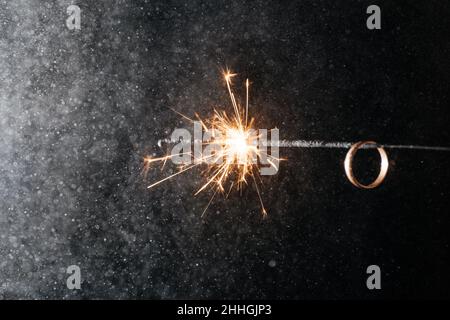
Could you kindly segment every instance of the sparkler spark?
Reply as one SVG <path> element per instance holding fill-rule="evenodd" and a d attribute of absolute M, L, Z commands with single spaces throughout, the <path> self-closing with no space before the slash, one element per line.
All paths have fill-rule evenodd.
<path fill-rule="evenodd" d="M 195 196 L 208 189 L 213 191 L 213 195 L 203 212 L 203 216 L 217 193 L 223 193 L 227 190 L 227 196 L 233 189 L 240 190 L 250 182 L 254 183 L 260 204 L 262 215 L 266 217 L 267 213 L 264 205 L 256 177 L 260 176 L 258 161 L 264 157 L 268 163 L 276 168 L 276 163 L 281 160 L 267 153 L 258 147 L 258 140 L 260 136 L 255 133 L 254 118 L 249 116 L 249 79 L 245 83 L 246 94 L 244 107 L 239 103 L 232 89 L 232 78 L 237 75 L 226 70 L 224 77 L 231 104 L 233 108 L 233 112 L 230 116 L 226 111 L 214 109 L 213 116 L 204 120 L 196 113 L 197 120 L 201 123 L 203 130 L 210 135 L 210 139 L 201 143 L 206 146 L 216 147 L 211 154 L 199 156 L 190 152 L 184 153 L 185 155 L 194 156 L 194 164 L 180 165 L 177 172 L 148 186 L 148 188 L 153 188 L 161 183 L 198 166 L 205 165 L 203 173 L 206 178 L 205 183 L 196 191 Z M 155 162 L 164 164 L 176 155 L 168 155 L 157 158 L 146 157 L 144 161 L 146 170 Z M 176 111 L 175 111 L 188 121 L 195 122 L 190 118 Z"/>

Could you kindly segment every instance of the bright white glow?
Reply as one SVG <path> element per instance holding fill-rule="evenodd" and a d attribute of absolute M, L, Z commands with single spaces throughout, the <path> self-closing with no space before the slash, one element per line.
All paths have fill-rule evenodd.
<path fill-rule="evenodd" d="M 247 160 L 248 154 L 249 156 L 250 145 L 248 144 L 248 140 L 247 133 L 241 130 L 237 129 L 227 129 L 225 149 L 228 149 L 228 153 L 231 161 L 238 160 L 238 164 L 245 164 Z"/>

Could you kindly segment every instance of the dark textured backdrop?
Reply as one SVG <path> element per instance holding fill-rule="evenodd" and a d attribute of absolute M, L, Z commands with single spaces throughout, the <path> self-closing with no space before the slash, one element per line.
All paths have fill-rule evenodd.
<path fill-rule="evenodd" d="M 382 30 L 370 31 L 366 29 L 366 9 L 373 1 L 294 1 L 284 4 L 274 1 L 67 1 L 11 1 L 0 2 L 0 298 L 359 298 L 450 297 L 449 254 L 449 187 L 448 152 L 389 150 L 391 166 L 386 182 L 376 190 L 364 191 L 354 188 L 346 178 L 342 167 L 346 149 L 300 149 L 280 150 L 287 159 L 276 176 L 266 177 L 263 195 L 270 215 L 261 220 L 255 190 L 251 187 L 227 199 L 217 198 L 203 220 L 200 215 L 210 195 L 191 196 L 199 184 L 195 171 L 148 192 L 146 186 L 164 173 L 151 171 L 146 181 L 141 174 L 143 155 L 164 153 L 157 145 L 158 139 L 166 137 L 173 128 L 185 124 L 169 108 L 192 115 L 194 111 L 208 112 L 214 103 L 227 107 L 226 93 L 220 71 L 225 65 L 252 81 L 252 105 L 261 127 L 279 127 L 283 139 L 318 139 L 328 141 L 356 141 L 370 138 L 382 143 L 449 146 L 450 9 L 448 1 L 375 1 L 382 9 Z M 77 3 L 82 9 L 82 30 L 70 32 L 65 25 L 67 5 Z M 367 265 L 378 264 L 382 271 L 382 291 L 368 291 L 365 285 Z M 65 269 L 73 263 L 81 266 L 82 291 L 67 290 Z M 372 160 L 366 169 L 376 168 Z"/>

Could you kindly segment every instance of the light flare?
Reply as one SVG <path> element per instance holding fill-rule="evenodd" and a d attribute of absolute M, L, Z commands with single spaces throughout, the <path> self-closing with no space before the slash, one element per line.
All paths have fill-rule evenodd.
<path fill-rule="evenodd" d="M 200 165 L 206 165 L 203 174 L 206 178 L 205 183 L 197 190 L 196 195 L 208 189 L 214 192 L 202 215 L 206 212 L 217 192 L 225 194 L 227 188 L 227 197 L 233 189 L 240 190 L 250 182 L 254 183 L 260 204 L 262 215 L 266 217 L 267 213 L 262 199 L 260 188 L 255 177 L 260 175 L 258 161 L 263 155 L 278 161 L 282 160 L 269 155 L 258 148 L 258 136 L 254 127 L 254 117 L 249 118 L 249 80 L 246 78 L 245 87 L 246 94 L 245 101 L 245 107 L 241 106 L 232 89 L 231 79 L 237 75 L 226 70 L 224 77 L 229 96 L 234 111 L 230 116 L 226 111 L 214 109 L 212 117 L 203 119 L 196 113 L 196 118 L 201 124 L 204 131 L 210 133 L 211 139 L 202 142 L 203 146 L 219 146 L 212 154 L 195 158 L 193 163 L 179 166 L 177 172 L 148 186 L 148 188 L 153 188 L 161 183 Z M 166 162 L 177 154 L 155 158 L 147 157 L 144 160 L 146 172 L 150 165 L 160 161 L 164 166 Z M 188 121 L 195 122 L 190 118 L 176 111 L 175 111 Z M 274 161 L 269 161 L 270 166 L 275 166 Z M 192 151 L 184 154 L 188 154 L 192 157 Z"/>

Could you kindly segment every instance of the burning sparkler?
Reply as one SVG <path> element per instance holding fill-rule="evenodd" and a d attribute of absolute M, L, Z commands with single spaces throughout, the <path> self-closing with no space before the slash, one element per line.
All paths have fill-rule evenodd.
<path fill-rule="evenodd" d="M 194 152 L 177 152 L 161 157 L 153 158 L 148 156 L 144 159 L 146 171 L 152 163 L 162 163 L 163 169 L 169 159 L 176 163 L 176 159 L 180 156 L 195 160 L 180 164 L 177 172 L 152 184 L 147 188 L 152 188 L 172 178 L 198 166 L 204 166 L 203 174 L 206 178 L 205 183 L 196 191 L 195 196 L 206 190 L 211 190 L 213 194 L 202 214 L 204 215 L 217 193 L 226 193 L 227 198 L 233 189 L 240 190 L 250 182 L 254 183 L 263 216 L 268 215 L 262 199 L 258 180 L 262 186 L 260 175 L 273 174 L 277 172 L 280 159 L 278 155 L 278 147 L 296 148 L 349 148 L 345 163 L 345 170 L 348 178 L 352 184 L 359 188 L 370 189 L 377 187 L 382 183 L 387 173 L 389 162 L 384 148 L 444 151 L 450 151 L 450 147 L 403 145 L 381 145 L 371 141 L 364 141 L 356 143 L 344 142 L 332 142 L 299 140 L 295 141 L 278 140 L 278 129 L 272 129 L 272 137 L 270 142 L 266 141 L 267 134 L 264 130 L 258 129 L 265 134 L 257 134 L 254 125 L 254 118 L 249 116 L 249 79 L 245 83 L 246 98 L 244 107 L 240 104 L 232 89 L 232 78 L 237 75 L 227 71 L 223 73 L 227 89 L 233 110 L 231 116 L 224 110 L 215 109 L 211 118 L 203 119 L 196 113 L 196 121 L 177 111 L 174 111 L 194 124 L 194 136 L 196 124 L 205 133 L 199 141 L 194 140 Z M 381 165 L 379 177 L 371 184 L 366 186 L 359 183 L 353 175 L 352 170 L 352 158 L 359 148 L 377 148 L 381 156 Z M 197 152 L 195 147 L 197 143 L 210 149 L 208 153 Z M 269 165 L 269 169 L 275 169 L 273 173 L 268 173 L 267 167 L 262 167 L 261 164 Z M 272 149 L 271 155 L 266 152 L 268 145 Z M 273 142 L 273 134 L 276 138 Z"/>
<path fill-rule="evenodd" d="M 212 118 L 202 119 L 197 113 L 195 115 L 203 130 L 210 138 L 200 142 L 211 149 L 211 153 L 199 155 L 191 152 L 179 154 L 172 154 L 157 158 L 146 157 L 144 161 L 147 169 L 152 163 L 159 162 L 164 166 L 169 159 L 182 155 L 195 158 L 193 163 L 180 165 L 177 172 L 148 186 L 148 188 L 153 188 L 161 183 L 200 165 L 206 166 L 203 172 L 207 181 L 197 190 L 196 195 L 208 189 L 212 190 L 213 194 L 202 214 L 202 217 L 217 193 L 227 193 L 227 197 L 233 188 L 240 190 L 251 181 L 255 186 L 263 216 L 267 214 L 256 177 L 260 177 L 260 168 L 259 164 L 262 160 L 277 170 L 278 163 L 281 159 L 268 153 L 257 144 L 261 135 L 256 134 L 253 117 L 249 117 L 249 79 L 245 83 L 246 90 L 245 107 L 240 104 L 232 89 L 232 78 L 237 75 L 226 70 L 224 77 L 231 104 L 234 112 L 230 115 L 224 110 L 214 109 Z M 175 111 L 193 124 L 195 121 L 185 115 Z"/>

